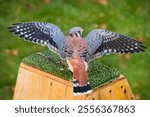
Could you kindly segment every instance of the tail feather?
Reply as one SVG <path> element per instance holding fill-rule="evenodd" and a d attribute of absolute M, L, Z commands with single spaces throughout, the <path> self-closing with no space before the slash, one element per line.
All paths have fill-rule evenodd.
<path fill-rule="evenodd" d="M 73 91 L 75 96 L 80 95 L 88 94 L 92 92 L 90 85 L 90 84 L 88 81 L 87 84 L 83 85 L 80 85 L 78 81 L 74 79 L 74 87 Z"/>

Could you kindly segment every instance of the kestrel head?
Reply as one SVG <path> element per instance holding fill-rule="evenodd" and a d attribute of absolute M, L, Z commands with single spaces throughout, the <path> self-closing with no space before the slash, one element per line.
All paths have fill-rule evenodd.
<path fill-rule="evenodd" d="M 75 36 L 77 38 L 82 38 L 82 33 L 84 30 L 80 27 L 74 27 L 70 29 L 68 33 L 70 36 L 74 37 Z"/>

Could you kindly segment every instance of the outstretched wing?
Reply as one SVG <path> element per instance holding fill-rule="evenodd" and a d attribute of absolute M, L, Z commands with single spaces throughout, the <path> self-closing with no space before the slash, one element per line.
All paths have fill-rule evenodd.
<path fill-rule="evenodd" d="M 42 22 L 21 22 L 19 23 L 15 23 L 11 25 L 13 26 L 9 27 L 8 28 L 10 32 L 12 32 L 20 37 L 25 39 L 26 40 L 30 41 L 34 43 L 38 43 L 39 44 L 48 46 L 49 48 L 50 49 L 60 54 L 63 59 L 65 56 L 65 36 L 61 30 L 55 25 L 50 23 Z"/>
<path fill-rule="evenodd" d="M 144 51 L 144 47 L 141 42 L 138 41 L 125 36 L 117 33 L 102 29 L 95 29 L 97 30 L 92 30 L 85 38 L 87 42 L 89 51 L 86 56 L 86 61 L 89 61 L 91 59 L 95 59 L 95 58 L 114 53 L 132 53 L 137 52 Z"/>

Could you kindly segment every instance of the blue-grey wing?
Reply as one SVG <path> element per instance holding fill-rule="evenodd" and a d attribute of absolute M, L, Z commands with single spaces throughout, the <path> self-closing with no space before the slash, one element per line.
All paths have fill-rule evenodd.
<path fill-rule="evenodd" d="M 10 27 L 8 27 L 9 31 L 12 32 L 20 37 L 26 39 L 24 40 L 30 41 L 34 43 L 35 43 L 47 46 L 50 48 L 48 49 L 54 50 L 52 51 L 56 52 L 61 55 L 62 58 L 66 57 L 65 56 L 65 36 L 61 30 L 55 25 L 50 23 L 42 22 L 21 22 L 19 23 L 15 23 Z"/>
<path fill-rule="evenodd" d="M 88 48 L 89 50 L 85 58 L 86 61 L 88 61 L 95 58 L 100 57 L 104 55 L 108 55 L 114 53 L 132 53 L 137 52 L 144 51 L 144 47 L 145 48 L 142 44 L 142 43 L 136 40 L 132 39 L 128 37 L 115 32 L 110 31 L 102 29 L 95 29 L 97 30 L 92 30 L 85 38 L 87 42 Z"/>

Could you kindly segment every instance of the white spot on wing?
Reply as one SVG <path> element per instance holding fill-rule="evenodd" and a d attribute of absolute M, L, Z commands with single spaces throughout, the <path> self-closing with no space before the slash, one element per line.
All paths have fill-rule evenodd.
<path fill-rule="evenodd" d="M 114 53 L 116 53 L 116 49 L 114 49 Z"/>
<path fill-rule="evenodd" d="M 130 48 L 130 50 L 135 50 L 132 48 Z"/>
<path fill-rule="evenodd" d="M 43 40 L 39 41 L 42 43 L 43 43 Z"/>
<path fill-rule="evenodd" d="M 107 53 L 107 50 L 104 50 L 104 53 Z"/>
<path fill-rule="evenodd" d="M 44 41 L 44 44 L 47 45 L 47 43 L 48 42 Z"/>
<path fill-rule="evenodd" d="M 122 52 L 124 52 L 124 49 L 121 49 Z"/>
<path fill-rule="evenodd" d="M 28 37 L 28 35 L 25 35 L 25 37 Z"/>
<path fill-rule="evenodd" d="M 19 33 L 22 35 L 25 33 L 21 32 Z"/>

